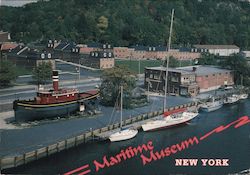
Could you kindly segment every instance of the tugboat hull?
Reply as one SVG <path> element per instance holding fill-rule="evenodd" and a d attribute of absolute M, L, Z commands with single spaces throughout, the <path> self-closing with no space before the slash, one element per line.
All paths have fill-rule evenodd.
<path fill-rule="evenodd" d="M 79 104 L 76 100 L 75 102 L 72 102 L 60 104 L 42 105 L 33 105 L 21 103 L 18 102 L 14 103 L 15 119 L 18 122 L 32 121 L 37 120 L 46 119 L 50 119 L 58 117 L 64 117 L 73 113 L 79 109 Z"/>

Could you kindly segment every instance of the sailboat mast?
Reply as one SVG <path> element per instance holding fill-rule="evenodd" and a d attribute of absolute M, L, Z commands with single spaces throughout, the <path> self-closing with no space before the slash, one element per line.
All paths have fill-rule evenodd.
<path fill-rule="evenodd" d="M 168 80 L 168 75 L 169 59 L 169 54 L 168 52 L 167 58 L 166 72 L 165 77 L 165 87 L 164 92 L 165 90 L 164 99 L 164 109 L 163 109 L 165 113 L 166 106 L 166 102 L 167 104 L 166 99 L 167 94 Z M 168 43 L 168 51 L 169 53 L 171 46 L 171 41 L 172 31 L 173 23 L 174 13 L 174 9 L 172 9 L 171 20 L 170 29 Z"/>
<path fill-rule="evenodd" d="M 123 86 L 121 86 L 121 99 L 120 106 L 121 104 L 120 108 L 121 112 L 120 113 L 120 128 L 122 128 L 122 120 L 123 112 L 122 114 L 123 106 Z"/>

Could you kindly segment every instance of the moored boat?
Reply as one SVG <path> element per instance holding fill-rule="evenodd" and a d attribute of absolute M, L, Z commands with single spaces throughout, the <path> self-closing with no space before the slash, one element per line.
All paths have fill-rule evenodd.
<path fill-rule="evenodd" d="M 186 123 L 196 117 L 200 113 L 192 112 L 181 112 L 183 113 L 172 114 L 166 117 L 152 121 L 150 121 L 142 125 L 143 132 L 144 131 L 150 131 L 157 130 L 165 128 L 171 127 L 182 124 Z"/>
<path fill-rule="evenodd" d="M 232 95 L 228 97 L 226 97 L 225 101 L 224 99 L 224 104 L 228 104 L 237 103 L 235 102 L 239 101 L 240 97 L 239 99 L 239 95 L 235 94 Z"/>
<path fill-rule="evenodd" d="M 15 100 L 13 103 L 13 107 L 15 115 L 15 120 L 18 122 L 32 121 L 34 120 L 49 119 L 59 117 L 64 117 L 73 113 L 77 111 L 81 111 L 85 109 L 85 104 L 91 100 L 95 100 L 99 95 L 99 90 L 92 90 L 84 92 L 80 92 L 76 89 L 59 89 L 58 80 L 58 71 L 53 71 L 53 89 L 46 90 L 42 89 L 38 90 L 37 95 L 33 100 Z"/>
<path fill-rule="evenodd" d="M 223 105 L 223 101 L 219 100 L 215 101 L 214 96 L 212 99 L 212 102 L 208 102 L 200 106 L 200 110 L 206 112 L 210 112 L 220 109 Z"/>
<path fill-rule="evenodd" d="M 133 128 L 122 128 L 122 117 L 123 113 L 122 115 L 123 106 L 122 108 L 123 104 L 123 86 L 121 86 L 121 99 L 120 99 L 121 101 L 120 106 L 121 110 L 120 117 L 120 127 L 119 131 L 114 133 L 109 136 L 109 138 L 111 142 L 127 140 L 132 138 L 136 136 L 138 132 L 138 130 Z"/>

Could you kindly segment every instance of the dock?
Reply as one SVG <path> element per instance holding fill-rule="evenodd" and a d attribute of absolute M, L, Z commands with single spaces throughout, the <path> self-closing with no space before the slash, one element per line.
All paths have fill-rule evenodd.
<path fill-rule="evenodd" d="M 98 129 L 86 131 L 77 135 L 57 142 L 50 145 L 33 150 L 28 152 L 0 157 L 0 170 L 10 168 L 16 167 L 39 159 L 64 150 L 95 140 L 107 139 L 112 133 L 117 132 L 120 128 L 120 123 L 114 123 L 101 128 L 96 128 Z M 143 124 L 150 120 L 154 119 L 158 116 L 163 114 L 163 110 L 158 110 L 160 111 L 155 111 L 137 115 L 127 119 L 123 120 L 122 126 L 127 127 L 132 127 L 140 129 Z M 166 111 L 170 111 L 177 110 L 183 108 L 189 108 L 196 107 L 200 104 L 205 102 L 209 100 L 207 97 L 202 99 L 196 99 L 197 101 L 184 104 L 177 106 L 171 107 L 166 109 Z M 230 91 L 225 94 L 220 94 L 216 95 L 216 98 L 224 98 L 230 95 L 240 91 Z"/>
<path fill-rule="evenodd" d="M 76 146 L 95 140 L 107 139 L 111 133 L 113 133 L 119 130 L 120 128 L 120 123 L 116 123 L 114 124 L 108 125 L 104 127 L 78 134 L 78 135 L 55 143 L 47 146 L 46 147 L 42 147 L 22 154 L 18 154 L 6 156 L 0 158 L 0 170 L 11 168 L 26 164 L 44 157 L 50 156 L 51 155 Z M 160 111 L 156 111 L 138 115 L 122 121 L 124 122 L 121 124 L 125 127 L 130 127 L 140 128 L 142 124 L 157 117 L 158 116 L 163 114 L 163 110 L 158 110 Z M 190 103 L 168 108 L 166 111 L 195 106 L 197 105 L 197 102 L 190 102 Z"/>

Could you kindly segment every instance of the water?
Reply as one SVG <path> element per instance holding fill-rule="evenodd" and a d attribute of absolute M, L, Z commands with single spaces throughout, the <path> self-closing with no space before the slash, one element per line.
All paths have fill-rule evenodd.
<path fill-rule="evenodd" d="M 114 143 L 110 143 L 109 141 L 102 141 L 90 143 L 73 148 L 36 161 L 20 167 L 4 170 L 3 173 L 39 174 L 53 174 L 64 173 L 88 164 L 90 165 L 91 174 L 163 174 L 222 174 L 235 173 L 250 168 L 250 123 L 247 124 L 236 129 L 233 127 L 228 128 L 222 132 L 213 134 L 206 139 L 186 149 L 168 157 L 152 162 L 143 166 L 142 160 L 139 155 L 121 162 L 116 165 L 106 168 L 100 170 L 96 173 L 93 161 L 96 160 L 101 163 L 104 155 L 108 157 L 117 155 L 123 149 L 125 149 L 131 146 L 136 147 L 139 145 L 145 144 L 149 141 L 153 141 L 154 152 L 165 148 L 183 141 L 194 136 L 200 137 L 221 125 L 226 125 L 245 115 L 250 116 L 250 99 L 237 104 L 225 106 L 219 110 L 209 113 L 202 113 L 187 125 L 159 131 L 155 132 L 140 132 L 136 138 L 126 141 Z M 224 159 L 229 159 L 229 166 L 225 167 L 216 167 L 202 166 L 200 160 L 201 158 Z M 198 166 L 180 167 L 175 166 L 175 159 L 198 158 Z M 149 152 L 145 152 L 144 155 L 148 155 Z"/>

